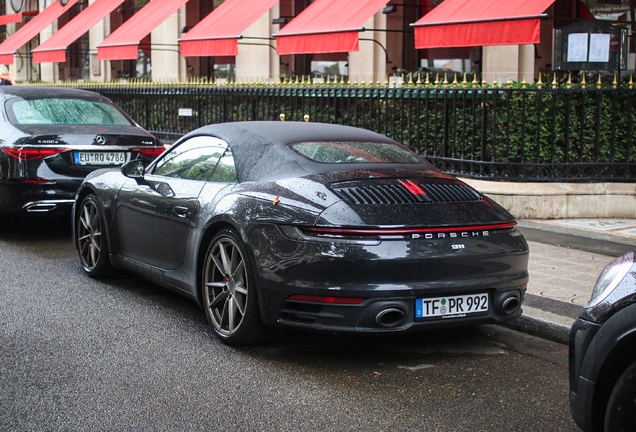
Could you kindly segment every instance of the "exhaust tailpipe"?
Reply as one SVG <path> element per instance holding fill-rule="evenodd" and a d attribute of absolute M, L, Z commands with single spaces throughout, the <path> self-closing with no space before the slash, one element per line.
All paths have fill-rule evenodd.
<path fill-rule="evenodd" d="M 395 308 L 388 308 L 379 312 L 376 316 L 375 320 L 378 325 L 382 327 L 389 328 L 395 327 L 402 323 L 406 314 L 401 309 Z"/>
<path fill-rule="evenodd" d="M 519 298 L 515 296 L 511 296 L 509 297 L 508 297 L 502 302 L 500 310 L 503 315 L 508 315 L 512 314 L 518 310 L 520 306 Z"/>
<path fill-rule="evenodd" d="M 31 212 L 40 213 L 49 212 L 53 211 L 57 209 L 59 205 L 66 205 L 71 206 L 74 202 L 74 200 L 60 199 L 56 200 L 45 200 L 28 202 L 22 206 L 27 212 Z"/>

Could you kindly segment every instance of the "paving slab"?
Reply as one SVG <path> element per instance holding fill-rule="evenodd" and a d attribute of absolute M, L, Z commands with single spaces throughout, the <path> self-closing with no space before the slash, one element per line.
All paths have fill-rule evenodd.
<path fill-rule="evenodd" d="M 589 299 L 597 278 L 606 265 L 615 258 L 625 253 L 636 249 L 636 220 L 620 219 L 570 219 L 566 220 L 519 220 L 519 228 L 526 238 L 530 248 L 529 269 L 530 279 L 521 317 L 506 326 L 567 344 L 571 326 Z"/>

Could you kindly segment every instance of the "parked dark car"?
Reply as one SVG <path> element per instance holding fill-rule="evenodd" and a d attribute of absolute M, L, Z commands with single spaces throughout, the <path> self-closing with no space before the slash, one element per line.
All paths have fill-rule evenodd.
<path fill-rule="evenodd" d="M 188 134 L 145 169 L 141 160 L 129 162 L 119 170 L 101 170 L 88 176 L 78 191 L 74 213 L 74 239 L 83 269 L 92 277 L 108 274 L 112 267 L 131 270 L 160 285 L 175 290 L 197 301 L 204 309 L 216 334 L 227 344 L 245 344 L 266 340 L 274 326 L 333 332 L 378 333 L 506 321 L 519 316 L 527 282 L 528 247 L 512 216 L 500 206 L 451 175 L 446 175 L 407 148 L 382 135 L 351 127 L 311 123 L 283 122 L 245 122 L 207 126 Z"/>
<path fill-rule="evenodd" d="M 5 86 L 0 89 L 0 214 L 44 212 L 70 212 L 77 189 L 86 175 L 96 169 L 111 166 L 119 166 L 130 160 L 138 158 L 149 162 L 165 150 L 164 146 L 106 98 L 91 92 L 51 87 Z"/>
<path fill-rule="evenodd" d="M 570 335 L 569 369 L 570 387 L 570 403 L 571 413 L 576 423 L 585 431 L 636 431 L 636 267 L 634 261 L 634 253 L 630 252 L 610 263 L 599 276 L 590 299 L 573 325 Z"/>

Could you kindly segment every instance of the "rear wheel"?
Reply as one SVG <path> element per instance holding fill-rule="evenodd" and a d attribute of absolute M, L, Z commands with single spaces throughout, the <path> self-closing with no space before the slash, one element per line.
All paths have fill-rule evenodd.
<path fill-rule="evenodd" d="M 262 342 L 267 331 L 261 322 L 254 278 L 243 242 L 233 229 L 223 229 L 213 238 L 205 257 L 203 271 L 203 302 L 207 317 L 216 335 L 225 343 L 232 345 L 241 345 Z"/>
<path fill-rule="evenodd" d="M 632 431 L 636 430 L 636 362 L 633 362 L 625 371 L 618 380 L 610 396 L 607 407 L 605 418 L 605 431 L 619 432 L 622 431 Z"/>
<path fill-rule="evenodd" d="M 109 258 L 108 246 L 104 231 L 104 222 L 97 197 L 93 194 L 89 194 L 82 201 L 79 208 L 76 224 L 76 230 L 75 234 L 79 256 L 82 267 L 87 274 L 92 277 L 103 277 L 108 275 L 112 270 Z"/>

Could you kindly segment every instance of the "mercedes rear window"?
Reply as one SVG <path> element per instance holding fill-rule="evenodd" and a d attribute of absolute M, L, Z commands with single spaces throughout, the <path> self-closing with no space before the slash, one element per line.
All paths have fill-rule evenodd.
<path fill-rule="evenodd" d="M 405 149 L 397 145 L 389 143 L 373 142 L 322 141 L 320 142 L 301 142 L 293 144 L 289 146 L 295 152 L 317 163 L 335 164 L 380 163 L 415 164 L 423 162 L 416 155 Z"/>
<path fill-rule="evenodd" d="M 42 98 L 44 99 L 16 100 L 11 104 L 10 109 L 17 124 L 26 125 L 93 125 L 116 126 L 132 126 L 131 122 L 115 107 L 103 101 L 66 98 Z"/>

